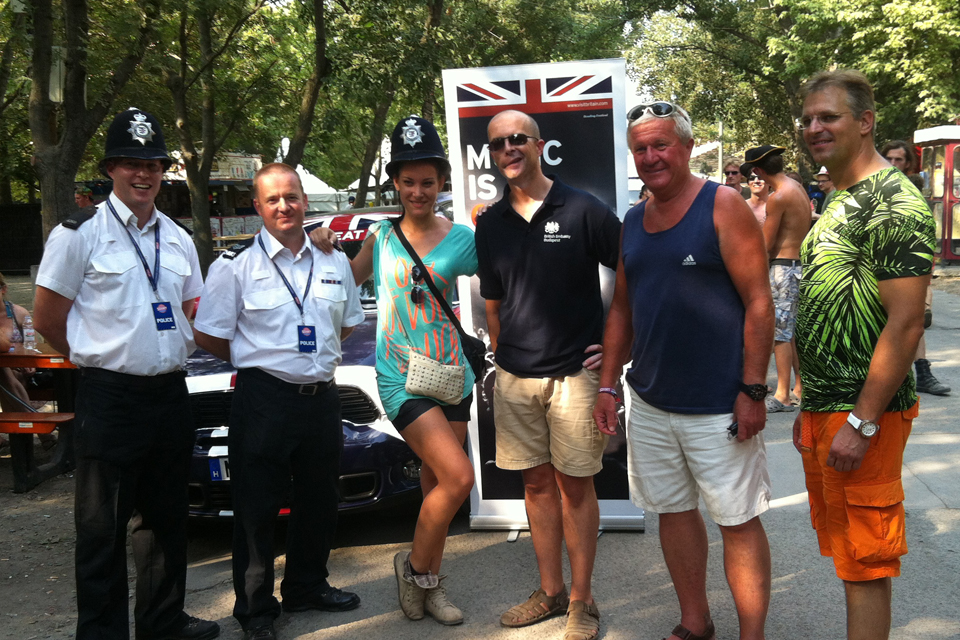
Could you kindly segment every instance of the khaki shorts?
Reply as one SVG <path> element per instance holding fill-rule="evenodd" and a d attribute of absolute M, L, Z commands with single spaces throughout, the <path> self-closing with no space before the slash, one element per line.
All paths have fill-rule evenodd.
<path fill-rule="evenodd" d="M 570 376 L 543 378 L 520 378 L 497 366 L 494 396 L 494 413 L 496 428 L 496 464 L 500 469 L 523 470 L 550 463 L 560 472 L 573 477 L 585 477 L 594 475 L 602 469 L 602 455 L 609 438 L 597 430 L 592 417 L 599 386 L 599 372 L 584 369 Z"/>

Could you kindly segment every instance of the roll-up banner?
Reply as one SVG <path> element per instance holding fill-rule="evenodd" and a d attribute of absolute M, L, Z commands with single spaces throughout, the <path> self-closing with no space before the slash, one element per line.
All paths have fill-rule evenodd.
<path fill-rule="evenodd" d="M 487 143 L 486 126 L 496 113 L 509 109 L 526 112 L 537 120 L 545 146 L 541 161 L 544 173 L 557 175 L 564 183 L 593 193 L 622 218 L 629 207 L 625 107 L 625 61 L 621 59 L 446 70 L 443 75 L 455 221 L 473 227 L 480 210 L 502 198 L 506 182 L 493 163 Z M 471 527 L 475 529 L 527 529 L 521 473 L 496 468 L 493 404 L 494 371 L 492 365 L 487 376 L 477 384 L 469 429 L 469 445 L 477 480 L 471 496 Z M 630 503 L 627 475 L 627 449 L 622 427 L 604 451 L 603 470 L 595 476 L 602 529 L 644 530 L 644 512 Z M 479 279 L 462 277 L 459 287 L 462 325 L 488 343 L 484 301 L 479 294 Z M 606 306 L 613 295 L 614 272 L 600 266 Z"/>

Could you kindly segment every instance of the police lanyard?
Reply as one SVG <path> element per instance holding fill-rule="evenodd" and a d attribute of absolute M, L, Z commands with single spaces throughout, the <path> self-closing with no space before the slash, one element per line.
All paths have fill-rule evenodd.
<path fill-rule="evenodd" d="M 158 217 L 155 223 L 155 246 L 156 254 L 154 271 L 151 270 L 137 240 L 133 236 L 118 214 L 109 198 L 106 201 L 112 214 L 125 230 L 133 245 L 139 257 L 149 282 L 159 302 L 160 298 L 158 289 L 160 270 L 160 219 Z"/>
<path fill-rule="evenodd" d="M 261 248 L 274 265 L 278 273 L 299 310 L 301 315 L 301 320 L 305 323 L 304 312 L 304 307 L 302 302 L 276 262 L 270 257 L 263 243 L 262 236 L 258 235 L 257 238 Z M 314 267 L 312 257 L 312 252 L 310 252 L 311 258 L 311 264 L 308 278 L 303 296 L 305 300 L 309 293 L 313 275 Z"/>

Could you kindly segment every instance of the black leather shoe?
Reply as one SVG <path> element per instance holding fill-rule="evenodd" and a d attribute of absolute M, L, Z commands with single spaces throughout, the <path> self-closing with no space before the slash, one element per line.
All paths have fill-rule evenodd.
<path fill-rule="evenodd" d="M 194 617 L 190 617 L 184 626 L 177 632 L 157 637 L 155 640 L 211 640 L 218 637 L 220 633 L 220 627 L 218 623 L 204 620 Z"/>
<path fill-rule="evenodd" d="M 245 631 L 243 636 L 244 640 L 277 640 L 277 636 L 272 622 L 266 624 L 251 628 Z"/>
<path fill-rule="evenodd" d="M 360 599 L 357 594 L 345 591 L 332 587 L 328 587 L 305 600 L 292 602 L 287 599 L 282 600 L 283 610 L 289 612 L 300 612 L 310 610 L 317 610 L 333 612 L 352 610 L 360 606 Z"/>

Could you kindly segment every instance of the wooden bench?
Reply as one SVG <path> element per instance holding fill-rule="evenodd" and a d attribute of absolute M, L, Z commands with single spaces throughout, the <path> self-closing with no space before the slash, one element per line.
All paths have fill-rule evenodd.
<path fill-rule="evenodd" d="M 71 428 L 74 417 L 74 413 L 10 412 L 0 412 L 0 432 L 10 434 L 11 455 L 14 479 L 14 493 L 23 493 L 33 488 L 43 481 L 73 469 L 73 461 L 67 447 L 58 446 L 51 461 L 37 466 L 33 453 L 33 434 L 47 434 L 58 428 L 61 429 L 60 439 L 67 437 L 64 432 Z"/>

